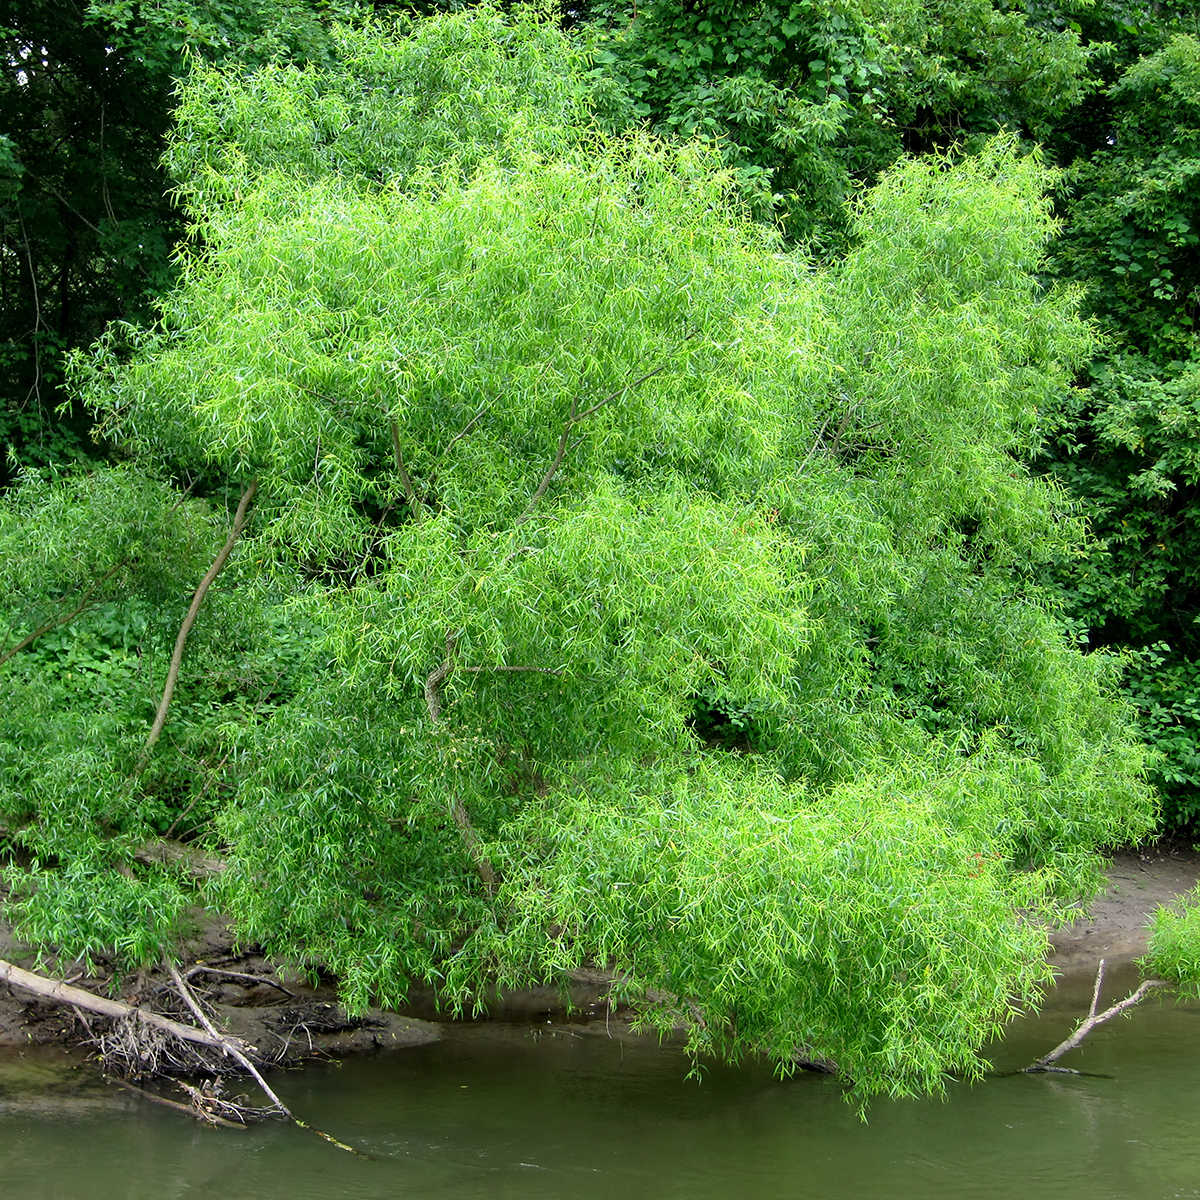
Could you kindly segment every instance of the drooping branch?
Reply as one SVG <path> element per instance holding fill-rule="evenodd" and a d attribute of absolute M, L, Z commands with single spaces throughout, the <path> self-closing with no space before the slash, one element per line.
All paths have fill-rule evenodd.
<path fill-rule="evenodd" d="M 1087 1017 L 1082 1020 L 1071 1035 L 1046 1055 L 1022 1069 L 1022 1073 L 1045 1073 L 1049 1072 L 1079 1074 L 1072 1069 L 1057 1067 L 1052 1065 L 1066 1053 L 1079 1046 L 1093 1029 L 1133 1007 L 1146 997 L 1152 990 L 1170 985 L 1166 980 L 1147 980 L 1142 982 L 1137 989 L 1124 999 L 1098 1014 L 1097 1010 L 1105 971 L 1105 959 L 1100 959 L 1091 1003 Z"/>
<path fill-rule="evenodd" d="M 43 635 L 68 623 L 86 610 L 98 591 L 125 566 L 131 561 L 127 558 L 122 558 L 89 587 L 75 608 L 64 615 L 52 618 L 41 625 L 14 646 L 0 656 L 0 666 L 27 648 Z M 187 499 L 194 485 L 190 482 L 166 515 L 172 516 Z"/>
<path fill-rule="evenodd" d="M 568 451 L 571 433 L 575 426 L 629 391 L 665 371 L 671 363 L 669 359 L 616 389 L 600 400 L 581 412 L 578 408 L 579 396 L 573 396 L 567 418 L 561 433 L 555 456 L 526 507 L 514 524 L 515 529 L 527 522 L 561 466 Z M 681 344 L 687 342 L 697 335 L 698 330 L 693 330 L 683 338 Z"/>
<path fill-rule="evenodd" d="M 177 683 L 187 639 L 208 589 L 225 564 L 246 522 L 249 507 L 257 490 L 259 482 L 257 476 L 249 483 L 240 500 L 231 529 L 226 541 L 198 586 L 177 637 L 162 698 L 137 768 L 138 773 L 145 767 L 149 754 L 162 732 Z"/>
<path fill-rule="evenodd" d="M 68 623 L 86 610 L 98 590 L 125 566 L 127 561 L 123 559 L 92 584 L 77 605 L 70 612 L 46 621 L 14 646 L 0 656 L 0 666 L 27 648 L 43 635 Z"/>

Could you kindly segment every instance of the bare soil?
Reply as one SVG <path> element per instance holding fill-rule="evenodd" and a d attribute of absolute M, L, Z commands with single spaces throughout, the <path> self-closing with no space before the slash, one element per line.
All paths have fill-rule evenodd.
<path fill-rule="evenodd" d="M 1163 842 L 1139 849 L 1114 852 L 1107 871 L 1108 885 L 1072 925 L 1050 931 L 1053 951 L 1049 961 L 1062 972 L 1089 968 L 1094 970 L 1100 957 L 1112 965 L 1131 961 L 1146 952 L 1149 922 L 1159 907 L 1170 906 L 1200 881 L 1200 854 L 1188 844 Z"/>

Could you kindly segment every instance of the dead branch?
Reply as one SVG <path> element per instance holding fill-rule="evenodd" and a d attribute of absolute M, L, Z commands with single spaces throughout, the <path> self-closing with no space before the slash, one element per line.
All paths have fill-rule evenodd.
<path fill-rule="evenodd" d="M 197 964 L 184 973 L 184 978 L 189 981 L 198 974 L 207 974 L 233 978 L 258 984 L 265 984 L 278 990 L 290 997 L 294 998 L 295 994 L 283 985 L 266 977 L 254 975 L 248 973 L 215 968 L 201 964 Z"/>
<path fill-rule="evenodd" d="M 238 1039 L 218 1033 L 175 966 L 170 960 L 164 958 L 164 963 L 180 996 L 203 1026 L 220 1041 L 225 1053 L 236 1060 L 250 1073 L 264 1093 L 272 1102 L 277 1110 L 297 1125 L 315 1133 L 332 1144 L 348 1152 L 364 1157 L 352 1147 L 313 1127 L 297 1117 L 269 1086 L 255 1066 L 243 1052 Z"/>
<path fill-rule="evenodd" d="M 187 639 L 208 589 L 225 564 L 245 524 L 249 506 L 257 490 L 259 481 L 256 476 L 249 484 L 241 497 L 229 535 L 197 589 L 179 632 L 171 660 L 166 683 L 156 716 L 137 767 L 137 774 L 144 769 L 150 752 L 162 732 L 177 682 Z"/>
<path fill-rule="evenodd" d="M 250 1048 L 238 1039 L 209 1030 L 195 1028 L 140 1007 L 135 1007 L 32 973 L 0 959 L 0 980 L 58 1004 L 72 1006 L 110 1018 L 138 1020 L 182 1040 L 222 1050 L 233 1043 L 242 1054 Z"/>
<path fill-rule="evenodd" d="M 205 1111 L 200 1111 L 195 1104 L 184 1104 L 152 1093 L 125 1080 L 112 1076 L 108 1076 L 109 1081 L 140 1096 L 144 1099 L 175 1110 L 190 1116 L 224 1128 L 239 1129 L 248 1128 L 244 1121 L 232 1121 Z M 188 1091 L 194 1090 L 187 1087 Z"/>
<path fill-rule="evenodd" d="M 217 1031 L 197 1001 L 188 985 L 183 979 L 173 963 L 164 958 L 164 964 L 179 994 L 200 1023 L 226 1055 L 238 1062 L 255 1080 L 263 1091 L 281 1113 L 295 1121 L 294 1115 L 266 1083 L 261 1074 L 246 1055 L 239 1040 Z"/>
<path fill-rule="evenodd" d="M 1082 1020 L 1071 1035 L 1046 1055 L 1022 1069 L 1022 1073 L 1080 1073 L 1072 1069 L 1057 1067 L 1053 1065 L 1062 1056 L 1079 1045 L 1093 1029 L 1133 1007 L 1146 997 L 1153 989 L 1169 986 L 1168 980 L 1144 980 L 1133 993 L 1098 1015 L 1097 1011 L 1105 969 L 1105 959 L 1100 959 L 1091 1003 L 1087 1017 Z"/>

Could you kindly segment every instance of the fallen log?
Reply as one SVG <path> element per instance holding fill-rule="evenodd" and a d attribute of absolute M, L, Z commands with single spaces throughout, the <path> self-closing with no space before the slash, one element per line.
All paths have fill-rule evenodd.
<path fill-rule="evenodd" d="M 242 1055 L 253 1051 L 246 1043 L 229 1035 L 222 1036 L 184 1024 L 148 1010 L 96 995 L 83 989 L 41 976 L 0 959 L 0 980 L 55 1003 L 78 1008 L 111 1018 L 135 1018 L 160 1029 L 182 1040 L 227 1052 L 232 1045 Z"/>

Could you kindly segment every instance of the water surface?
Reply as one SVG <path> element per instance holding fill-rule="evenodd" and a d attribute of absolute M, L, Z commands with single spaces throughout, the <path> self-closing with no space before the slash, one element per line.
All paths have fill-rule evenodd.
<path fill-rule="evenodd" d="M 272 1083 L 295 1111 L 371 1155 L 357 1159 L 294 1127 L 274 1123 L 239 1132 L 208 1129 L 104 1083 L 61 1050 L 13 1052 L 0 1057 L 0 1200 L 380 1200 L 410 1196 L 422 1200 L 555 1200 L 582 1195 L 597 1200 L 779 1200 L 804 1197 L 983 1200 L 1052 1196 L 1057 1200 L 1145 1200 L 1200 1196 L 1200 1006 L 1157 999 L 1098 1031 L 1067 1062 L 1095 1075 L 994 1077 L 970 1087 L 951 1082 L 946 1100 L 876 1101 L 865 1125 L 842 1099 L 837 1080 L 807 1075 L 780 1081 L 767 1064 L 707 1068 L 701 1081 L 687 1079 L 688 1064 L 676 1045 L 606 1035 L 603 1026 L 481 1024 L 450 1027 L 443 1043 L 274 1076 Z M 1020 1021 L 990 1056 L 998 1070 L 1026 1064 L 1062 1039 L 1087 1001 L 1091 983 L 1079 978 L 1049 997 L 1043 1017 Z"/>

